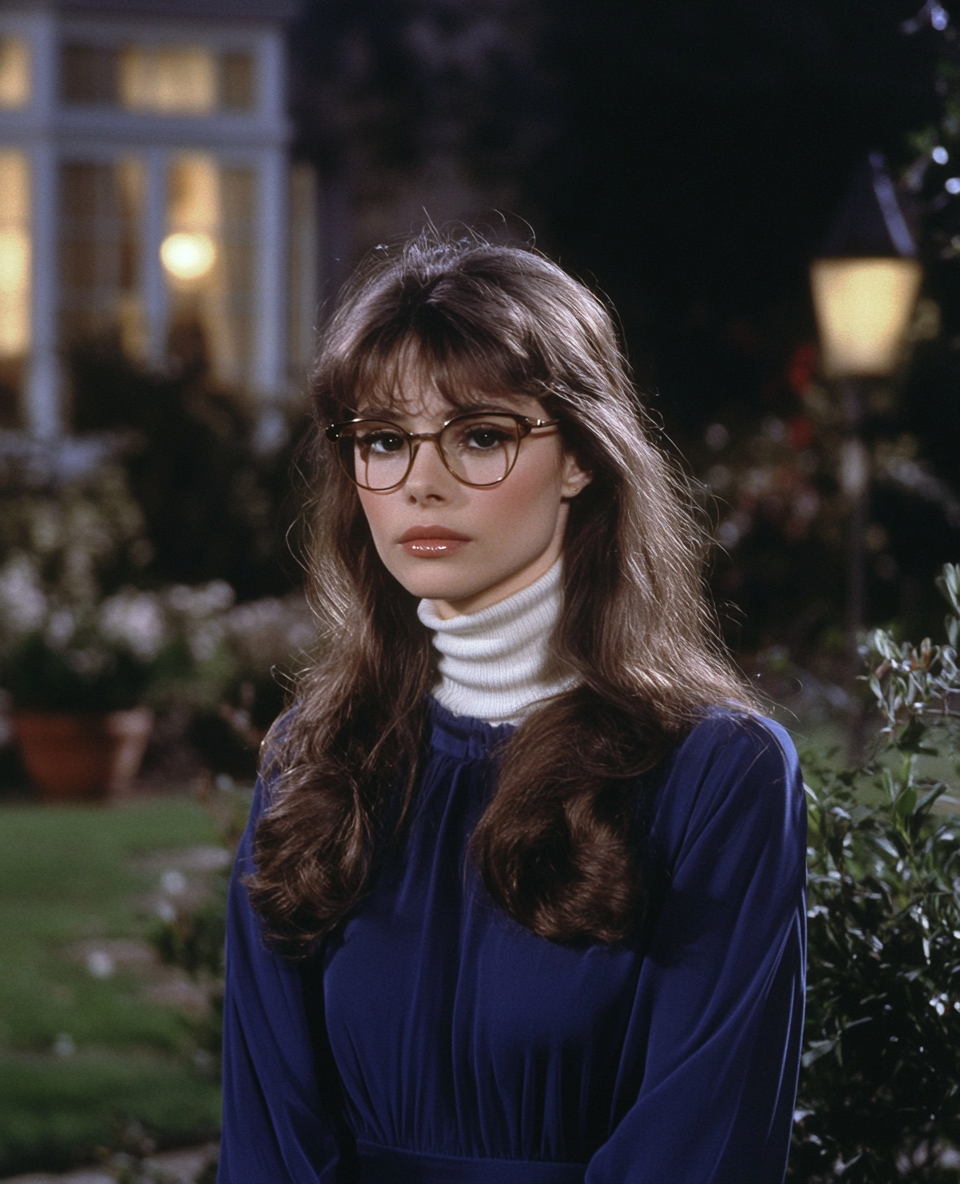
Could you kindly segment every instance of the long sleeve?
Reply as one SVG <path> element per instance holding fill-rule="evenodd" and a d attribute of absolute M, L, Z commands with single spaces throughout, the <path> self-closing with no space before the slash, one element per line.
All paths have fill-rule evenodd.
<path fill-rule="evenodd" d="M 627 1033 L 612 1134 L 591 1158 L 585 1184 L 778 1184 L 784 1177 L 801 1044 L 805 950 L 804 869 L 806 833 L 802 781 L 791 743 L 777 726 L 728 715 L 700 726 L 680 751 L 660 793 L 650 846 L 662 859 L 667 883 L 644 961 Z"/>
<path fill-rule="evenodd" d="M 242 878 L 253 870 L 253 836 L 262 809 L 263 787 L 258 781 L 249 822 L 238 851 L 230 887 L 227 922 L 223 1073 L 224 1082 L 223 1127 L 218 1184 L 333 1184 L 337 1177 L 339 1152 L 332 1124 L 325 1118 L 314 1063 L 300 970 L 264 948 Z"/>

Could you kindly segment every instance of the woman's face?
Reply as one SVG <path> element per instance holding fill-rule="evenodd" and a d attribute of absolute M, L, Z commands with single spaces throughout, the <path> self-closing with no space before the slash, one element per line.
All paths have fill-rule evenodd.
<path fill-rule="evenodd" d="M 422 441 L 407 479 L 396 489 L 380 492 L 357 488 L 378 554 L 389 572 L 414 596 L 433 601 L 441 618 L 479 611 L 528 586 L 546 572 L 560 556 L 570 501 L 592 478 L 564 448 L 556 427 L 536 429 L 521 442 L 514 468 L 500 484 L 481 488 L 461 484 L 446 468 L 433 441 Z M 408 432 L 434 432 L 461 410 L 447 403 L 433 385 L 421 379 L 404 383 L 404 401 L 389 408 L 360 406 L 358 417 L 387 417 Z M 524 396 L 484 397 L 480 405 L 487 411 L 499 409 L 541 419 L 551 418 L 538 400 Z"/>

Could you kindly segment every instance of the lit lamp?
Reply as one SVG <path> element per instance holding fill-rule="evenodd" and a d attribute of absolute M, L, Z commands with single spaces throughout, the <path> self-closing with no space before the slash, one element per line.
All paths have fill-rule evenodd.
<path fill-rule="evenodd" d="M 811 266 L 811 281 L 820 339 L 823 371 L 827 378 L 841 380 L 853 377 L 889 377 L 899 364 L 903 340 L 919 288 L 922 268 L 914 257 L 862 258 L 818 258 Z"/>
<path fill-rule="evenodd" d="M 851 188 L 820 254 L 811 267 L 812 298 L 818 327 L 823 373 L 841 389 L 847 420 L 847 435 L 841 455 L 840 480 L 851 507 L 850 522 L 847 628 L 853 674 L 858 673 L 857 637 L 864 621 L 864 540 L 868 517 L 869 457 L 860 436 L 863 413 L 863 389 L 866 381 L 890 379 L 900 363 L 906 332 L 918 294 L 921 276 L 916 247 L 882 155 L 873 152 L 855 176 Z"/>
<path fill-rule="evenodd" d="M 211 271 L 216 261 L 216 245 L 211 235 L 201 232 L 175 232 L 166 236 L 162 242 L 160 249 L 161 262 L 172 278 L 183 283 L 189 283 L 203 278 Z"/>

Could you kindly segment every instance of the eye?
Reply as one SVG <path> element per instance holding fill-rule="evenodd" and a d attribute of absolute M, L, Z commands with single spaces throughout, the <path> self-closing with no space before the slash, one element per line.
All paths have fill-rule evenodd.
<path fill-rule="evenodd" d="M 406 439 L 397 430 L 385 427 L 379 427 L 358 432 L 355 437 L 358 447 L 365 452 L 383 455 L 396 453 L 404 449 L 406 445 Z"/>
<path fill-rule="evenodd" d="M 462 425 L 460 436 L 460 443 L 462 447 L 478 451 L 492 451 L 502 447 L 510 440 L 512 432 L 505 425 L 484 421 L 479 421 Z"/>

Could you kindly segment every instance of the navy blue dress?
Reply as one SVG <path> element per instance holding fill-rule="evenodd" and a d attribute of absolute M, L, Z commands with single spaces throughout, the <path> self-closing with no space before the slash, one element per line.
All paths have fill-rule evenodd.
<path fill-rule="evenodd" d="M 265 795 L 259 786 L 232 883 L 228 921 L 221 1184 L 265 1184 L 358 1181 L 364 1184 L 777 1184 L 784 1176 L 801 1043 L 804 969 L 805 810 L 799 766 L 789 737 L 771 722 L 719 710 L 711 712 L 651 775 L 639 795 L 646 824 L 645 867 L 652 900 L 643 936 L 629 946 L 554 944 L 529 933 L 494 906 L 465 855 L 466 841 L 494 784 L 490 752 L 505 730 L 448 712 L 431 701 L 429 751 L 408 841 L 388 856 L 364 905 L 305 964 L 292 965 L 265 949 L 239 876 L 252 870 L 252 835 Z"/>

